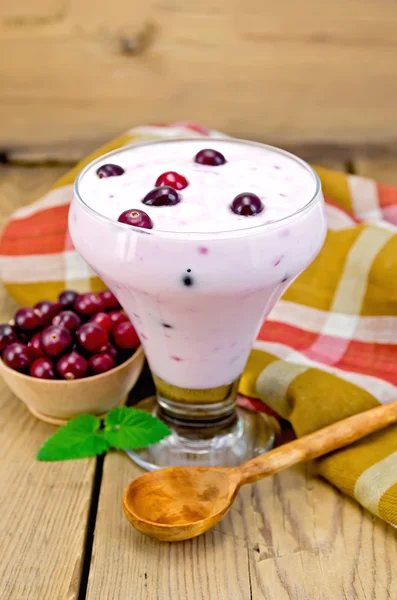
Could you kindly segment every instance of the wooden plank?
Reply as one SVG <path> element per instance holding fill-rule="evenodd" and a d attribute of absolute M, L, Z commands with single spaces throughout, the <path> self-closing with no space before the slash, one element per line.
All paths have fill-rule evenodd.
<path fill-rule="evenodd" d="M 397 557 L 397 541 L 395 531 L 389 526 L 373 517 L 348 498 L 344 497 L 326 483 L 311 476 L 309 468 L 303 466 L 284 473 L 262 484 L 255 490 L 246 490 L 247 521 L 256 522 L 254 552 L 250 552 L 252 597 L 258 599 L 263 598 L 321 600 L 367 600 L 371 597 L 381 600 L 392 598 L 397 581 L 391 565 Z"/>
<path fill-rule="evenodd" d="M 73 600 L 78 598 L 84 544 L 95 465 L 94 459 L 61 463 L 40 463 L 35 460 L 37 450 L 49 435 L 55 431 L 55 427 L 38 422 L 0 381 L 0 408 L 3 426 L 0 436 L 0 479 L 2 483 L 0 490 L 1 517 L 0 524 L 0 597 L 6 600 Z"/>
<path fill-rule="evenodd" d="M 212 531 L 199 538 L 184 543 L 168 544 L 153 541 L 135 532 L 122 513 L 121 498 L 123 489 L 139 472 L 126 455 L 119 453 L 106 457 L 96 526 L 87 600 L 125 598 L 134 590 L 134 595 L 142 600 L 200 600 L 211 597 L 220 600 L 238 599 L 317 600 L 367 600 L 371 597 L 380 600 L 392 599 L 397 583 L 397 575 L 392 566 L 397 559 L 397 538 L 394 530 L 362 509 L 357 504 L 341 495 L 329 485 L 313 476 L 309 467 L 303 466 L 289 470 L 261 483 L 246 487 L 240 493 L 229 515 Z"/>
<path fill-rule="evenodd" d="M 240 539 L 228 527 L 226 531 L 215 530 L 199 538 L 184 543 L 170 544 L 160 543 L 145 537 L 136 532 L 127 521 L 122 513 L 121 500 L 123 489 L 140 471 L 123 452 L 106 456 L 96 525 L 92 560 L 86 600 L 103 600 L 135 598 L 142 600 L 199 600 L 213 598 L 217 600 L 246 600 L 250 598 L 250 576 L 247 550 L 244 537 Z"/>
<path fill-rule="evenodd" d="M 397 185 L 397 160 L 373 160 L 357 159 L 353 161 L 354 172 L 360 175 L 375 179 L 382 183 L 393 185 Z"/>
<path fill-rule="evenodd" d="M 0 597 L 5 600 L 74 600 L 78 598 L 85 537 L 95 465 L 95 460 L 72 461 L 63 463 L 38 463 L 35 458 L 38 448 L 56 428 L 35 420 L 0 380 L 0 407 L 2 426 L 0 432 L 0 501 L 1 510 L 0 537 Z M 31 169 L 0 167 L 0 216 L 2 224 L 12 210 L 34 199 L 48 187 L 66 169 L 62 168 Z M 0 321 L 8 320 L 15 308 L 15 303 L 0 289 Z"/>
<path fill-rule="evenodd" d="M 339 0 L 319 5 L 316 0 L 306 0 L 303 5 L 287 0 L 249 0 L 243 3 L 217 2 L 188 0 L 139 2 L 135 0 L 98 1 L 82 0 L 65 3 L 58 0 L 40 0 L 5 6 L 0 13 L 0 54 L 9 58 L 0 64 L 2 91 L 0 102 L 1 146 L 10 151 L 57 149 L 75 155 L 79 147 L 86 149 L 136 124 L 192 119 L 234 135 L 287 145 L 303 143 L 395 145 L 397 130 L 397 106 L 396 48 L 397 4 L 388 0 Z"/>

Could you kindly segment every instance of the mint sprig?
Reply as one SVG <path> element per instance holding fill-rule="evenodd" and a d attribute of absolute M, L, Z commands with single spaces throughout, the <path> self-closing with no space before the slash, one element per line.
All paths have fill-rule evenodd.
<path fill-rule="evenodd" d="M 125 450 L 142 448 L 160 441 L 171 433 L 170 429 L 159 419 L 141 410 L 129 407 L 116 407 L 107 414 L 103 422 L 97 417 L 90 415 L 82 415 L 72 419 L 48 438 L 39 450 L 37 456 L 38 461 L 55 461 L 84 458 L 99 455 L 113 448 Z"/>
<path fill-rule="evenodd" d="M 104 434 L 105 438 L 112 447 L 119 449 L 140 449 L 157 442 L 170 434 L 170 430 L 164 422 L 148 413 L 142 410 L 136 409 L 129 409 L 125 407 L 118 407 L 109 412 L 104 421 Z"/>
<path fill-rule="evenodd" d="M 91 415 L 82 415 L 71 420 L 48 439 L 39 450 L 37 456 L 38 460 L 45 461 L 52 461 L 84 458 L 99 455 L 109 449 L 110 445 L 104 436 L 100 429 L 101 423 L 100 419 Z"/>

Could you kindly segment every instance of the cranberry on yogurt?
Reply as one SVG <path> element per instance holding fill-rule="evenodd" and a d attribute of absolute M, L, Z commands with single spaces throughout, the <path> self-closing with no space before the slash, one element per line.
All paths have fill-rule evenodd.
<path fill-rule="evenodd" d="M 196 154 L 194 161 L 199 164 L 211 166 L 219 166 L 225 164 L 226 160 L 223 154 L 218 151 L 211 149 L 203 149 Z"/>
<path fill-rule="evenodd" d="M 235 197 L 231 205 L 231 210 L 235 213 L 239 215 L 247 216 L 251 216 L 256 215 L 263 211 L 264 207 L 259 197 L 252 193 L 241 193 Z"/>
<path fill-rule="evenodd" d="M 105 164 L 98 168 L 96 172 L 99 178 L 104 178 L 111 177 L 120 176 L 124 174 L 124 169 L 120 166 L 116 164 Z"/>
<path fill-rule="evenodd" d="M 189 184 L 186 178 L 182 175 L 174 171 L 169 171 L 161 174 L 157 179 L 155 185 L 157 187 L 164 186 L 168 186 L 173 188 L 178 191 L 182 190 L 188 186 Z"/>
<path fill-rule="evenodd" d="M 118 218 L 118 222 L 126 224 L 131 226 L 144 228 L 149 229 L 153 229 L 153 223 L 148 214 L 141 210 L 137 209 L 130 209 L 123 212 Z"/>
<path fill-rule="evenodd" d="M 177 191 L 173 187 L 167 186 L 162 186 L 153 189 L 142 200 L 143 204 L 151 206 L 171 206 L 175 205 L 179 203 L 181 199 Z"/>

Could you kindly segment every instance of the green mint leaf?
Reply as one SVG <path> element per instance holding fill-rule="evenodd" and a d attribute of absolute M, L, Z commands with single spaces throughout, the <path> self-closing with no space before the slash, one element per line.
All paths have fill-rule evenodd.
<path fill-rule="evenodd" d="M 84 458 L 98 455 L 108 450 L 109 444 L 100 430 L 101 422 L 99 418 L 91 415 L 82 415 L 72 419 L 49 438 L 46 441 L 39 450 L 36 458 L 41 461 L 53 461 Z"/>
<path fill-rule="evenodd" d="M 105 425 L 104 436 L 111 446 L 118 449 L 139 449 L 158 442 L 171 433 L 171 430 L 159 419 L 142 410 L 129 407 L 116 407 L 109 412 L 104 421 Z"/>

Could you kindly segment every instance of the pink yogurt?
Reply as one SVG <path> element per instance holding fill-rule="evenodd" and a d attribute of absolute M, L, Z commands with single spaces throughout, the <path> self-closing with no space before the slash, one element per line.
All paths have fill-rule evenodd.
<path fill-rule="evenodd" d="M 197 139 L 193 140 L 169 140 L 128 147 L 94 161 L 79 176 L 69 218 L 70 231 L 76 249 L 116 295 L 137 329 L 153 372 L 169 384 L 194 389 L 205 389 L 229 384 L 241 375 L 253 342 L 264 319 L 288 285 L 312 262 L 322 246 L 326 231 L 323 199 L 318 178 L 306 163 L 289 154 L 268 146 L 229 139 Z M 173 206 L 145 206 L 141 201 L 153 187 L 158 176 L 167 171 L 175 171 L 187 178 L 189 185 L 180 192 L 180 202 Z M 233 199 L 242 192 L 255 193 L 265 207 L 259 214 L 248 216 L 236 215 L 230 208 Z M 153 221 L 153 229 L 142 229 L 118 223 L 117 218 L 123 211 L 133 208 L 144 210 Z M 194 163 L 195 154 L 206 147 L 222 153 L 227 162 L 219 167 Z M 100 166 L 109 163 L 120 165 L 125 172 L 120 176 L 100 178 L 95 173 Z"/>

